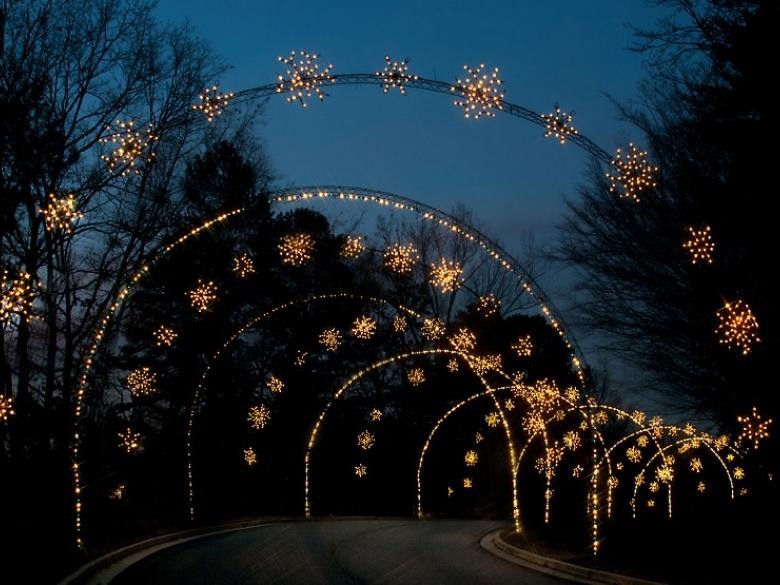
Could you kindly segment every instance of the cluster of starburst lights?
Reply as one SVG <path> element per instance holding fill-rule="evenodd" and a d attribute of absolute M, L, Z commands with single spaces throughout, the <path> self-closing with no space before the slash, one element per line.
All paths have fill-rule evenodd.
<path fill-rule="evenodd" d="M 141 163 L 151 161 L 154 157 L 153 144 L 159 139 L 154 133 L 151 124 L 147 125 L 146 130 L 134 130 L 134 121 L 117 121 L 115 125 L 115 131 L 99 141 L 103 144 L 113 144 L 113 149 L 110 153 L 101 155 L 101 159 L 107 163 L 110 173 L 119 172 L 123 176 L 133 173 L 140 174 Z"/>
<path fill-rule="evenodd" d="M 425 382 L 426 378 L 424 370 L 418 367 L 416 368 L 412 368 L 407 374 L 407 378 L 409 382 L 412 386 L 417 386 Z"/>
<path fill-rule="evenodd" d="M 738 439 L 752 444 L 754 449 L 759 449 L 761 441 L 769 438 L 769 427 L 773 422 L 772 418 L 763 420 L 756 407 L 754 405 L 750 415 L 738 416 L 737 421 L 741 426 L 741 431 Z"/>
<path fill-rule="evenodd" d="M 367 315 L 356 318 L 353 324 L 352 331 L 353 336 L 362 340 L 368 340 L 372 338 L 376 332 L 377 324 L 373 318 Z"/>
<path fill-rule="evenodd" d="M 250 467 L 255 465 L 257 462 L 257 456 L 253 448 L 249 447 L 243 451 L 244 459 L 245 463 Z"/>
<path fill-rule="evenodd" d="M 161 325 L 153 332 L 157 347 L 171 347 L 178 335 L 171 327 L 165 325 Z"/>
<path fill-rule="evenodd" d="M 217 85 L 205 89 L 198 97 L 200 103 L 192 104 L 192 109 L 203 113 L 209 123 L 213 122 L 216 118 L 220 116 L 231 100 L 234 96 L 233 92 L 224 93 L 220 93 Z"/>
<path fill-rule="evenodd" d="M 411 244 L 394 243 L 385 250 L 384 255 L 384 266 L 389 270 L 399 276 L 406 276 L 410 275 L 418 258 L 418 253 L 416 248 Z"/>
<path fill-rule="evenodd" d="M 0 395 L 0 422 L 4 422 L 8 420 L 9 417 L 14 415 L 15 413 L 13 406 L 13 396 L 8 396 Z"/>
<path fill-rule="evenodd" d="M 367 466 L 361 463 L 354 467 L 354 472 L 357 477 L 361 479 L 365 477 L 367 474 Z"/>
<path fill-rule="evenodd" d="M 618 194 L 622 198 L 628 198 L 639 202 L 643 193 L 657 186 L 656 177 L 659 171 L 658 167 L 650 164 L 647 160 L 648 152 L 639 150 L 633 143 L 629 143 L 627 152 L 623 152 L 621 148 L 617 148 L 615 156 L 611 161 L 612 171 L 606 174 L 609 184 L 609 192 Z"/>
<path fill-rule="evenodd" d="M 263 404 L 251 406 L 248 412 L 247 420 L 253 429 L 257 430 L 265 428 L 270 421 L 271 417 L 271 413 L 267 406 Z"/>
<path fill-rule="evenodd" d="M 277 75 L 276 93 L 288 93 L 286 100 L 290 103 L 298 101 L 303 108 L 307 107 L 306 99 L 315 96 L 322 102 L 327 95 L 322 91 L 322 85 L 336 81 L 331 74 L 332 65 L 328 65 L 321 70 L 317 54 L 301 50 L 297 52 L 293 50 L 288 57 L 278 57 L 279 62 L 287 66 L 286 77 L 282 75 Z"/>
<path fill-rule="evenodd" d="M 758 322 L 749 305 L 739 298 L 738 300 L 731 302 L 726 302 L 723 308 L 717 312 L 719 323 L 716 330 L 720 343 L 740 351 L 744 356 L 751 353 L 753 345 L 760 342 Z"/>
<path fill-rule="evenodd" d="M 373 422 L 380 422 L 383 416 L 383 412 L 377 408 L 373 408 L 370 412 L 369 416 Z"/>
<path fill-rule="evenodd" d="M 412 75 L 408 73 L 408 60 L 395 61 L 390 58 L 392 57 L 385 55 L 385 66 L 382 72 L 375 72 L 382 80 L 383 93 L 387 93 L 397 87 L 402 95 L 406 95 L 406 84 L 419 79 L 417 75 Z"/>
<path fill-rule="evenodd" d="M 444 336 L 446 329 L 444 322 L 440 319 L 435 317 L 425 318 L 420 329 L 423 336 L 428 340 L 437 340 Z"/>
<path fill-rule="evenodd" d="M 118 441 L 118 446 L 128 454 L 132 454 L 138 451 L 142 445 L 142 437 L 140 433 L 133 430 L 128 426 L 126 429 L 117 433 Z"/>
<path fill-rule="evenodd" d="M 72 233 L 74 224 L 85 215 L 78 208 L 74 195 L 72 194 L 58 198 L 54 193 L 49 194 L 48 203 L 40 208 L 40 213 L 44 220 L 45 229 L 49 232 L 60 232 L 66 234 Z"/>
<path fill-rule="evenodd" d="M 439 261 L 432 264 L 430 272 L 430 280 L 432 285 L 444 294 L 455 292 L 459 288 L 461 283 L 462 265 L 458 262 L 454 260 L 448 260 L 442 257 Z"/>
<path fill-rule="evenodd" d="M 558 104 L 555 104 L 554 111 L 549 114 L 542 114 L 541 117 L 545 124 L 546 130 L 544 136 L 546 138 L 553 137 L 557 139 L 562 146 L 569 137 L 575 136 L 579 133 L 573 124 L 573 119 L 574 113 L 562 111 Z"/>
<path fill-rule="evenodd" d="M 365 246 L 362 237 L 355 235 L 346 235 L 343 240 L 340 251 L 341 256 L 348 259 L 354 259 L 359 257 L 365 249 Z"/>
<path fill-rule="evenodd" d="M 8 270 L 3 270 L 0 274 L 0 326 L 4 327 L 18 320 L 28 320 L 34 298 L 34 291 L 32 278 L 30 274 L 23 271 L 16 274 L 15 278 L 11 276 Z"/>
<path fill-rule="evenodd" d="M 135 397 L 147 396 L 157 392 L 157 375 L 148 367 L 140 367 L 131 371 L 126 378 L 126 385 L 131 394 Z"/>
<path fill-rule="evenodd" d="M 314 238 L 309 234 L 301 231 L 300 233 L 288 234 L 282 236 L 277 247 L 282 263 L 292 266 L 299 267 L 307 263 L 311 260 L 315 244 Z"/>
<path fill-rule="evenodd" d="M 212 281 L 207 282 L 199 280 L 197 285 L 193 290 L 188 291 L 187 296 L 189 297 L 190 303 L 193 309 L 200 313 L 207 312 L 211 306 L 217 299 L 218 286 Z"/>
<path fill-rule="evenodd" d="M 513 343 L 511 347 L 516 353 L 518 357 L 525 358 L 531 357 L 533 350 L 533 343 L 530 334 L 526 334 L 521 336 Z"/>
<path fill-rule="evenodd" d="M 466 466 L 470 467 L 474 467 L 478 462 L 478 454 L 476 450 L 470 449 L 465 452 L 464 459 Z"/>
<path fill-rule="evenodd" d="M 373 434 L 368 430 L 364 430 L 358 435 L 357 439 L 357 443 L 360 448 L 364 450 L 369 450 L 374 446 L 375 442 L 375 438 Z"/>
<path fill-rule="evenodd" d="M 700 263 L 712 264 L 713 260 L 712 255 L 715 249 L 715 244 L 711 234 L 711 230 L 710 226 L 706 225 L 699 228 L 691 226 L 687 227 L 689 238 L 683 244 L 683 248 L 689 252 L 693 266 Z"/>
<path fill-rule="evenodd" d="M 454 105 L 463 109 L 465 118 L 471 118 L 478 119 L 484 116 L 495 117 L 495 109 L 502 110 L 504 94 L 501 90 L 502 80 L 498 77 L 499 69 L 495 68 L 491 73 L 483 73 L 485 65 L 481 64 L 475 68 L 464 65 L 467 76 L 464 80 L 458 79 L 455 86 L 451 86 L 451 91 L 463 98 L 453 101 Z"/>
<path fill-rule="evenodd" d="M 500 311 L 501 301 L 492 293 L 484 295 L 481 295 L 477 300 L 476 308 L 480 315 L 484 317 L 490 317 L 495 315 Z"/>
<path fill-rule="evenodd" d="M 274 375 L 271 375 L 267 381 L 266 384 L 269 390 L 274 393 L 280 394 L 284 391 L 285 387 L 285 383 L 281 379 Z"/>
<path fill-rule="evenodd" d="M 319 344 L 327 351 L 332 352 L 336 352 L 342 343 L 343 341 L 343 336 L 339 330 L 332 328 L 328 328 L 319 335 Z"/>
<path fill-rule="evenodd" d="M 256 272 L 256 269 L 252 257 L 247 253 L 243 253 L 233 258 L 232 263 L 232 271 L 242 279 L 247 277 Z"/>

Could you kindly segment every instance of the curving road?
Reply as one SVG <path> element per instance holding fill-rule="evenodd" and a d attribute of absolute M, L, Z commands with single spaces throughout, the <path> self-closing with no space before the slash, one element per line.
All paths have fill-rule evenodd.
<path fill-rule="evenodd" d="M 503 525 L 497 522 L 481 521 L 344 520 L 340 521 L 302 522 L 267 525 L 205 537 L 179 544 L 152 554 L 126 569 L 111 581 L 111 585 L 171 585 L 180 584 L 193 585 L 218 584 L 243 585 L 267 583 L 352 585 L 365 583 L 474 585 L 480 583 L 523 585 L 561 585 L 564 581 L 506 562 L 481 549 L 478 542 L 482 535 Z"/>

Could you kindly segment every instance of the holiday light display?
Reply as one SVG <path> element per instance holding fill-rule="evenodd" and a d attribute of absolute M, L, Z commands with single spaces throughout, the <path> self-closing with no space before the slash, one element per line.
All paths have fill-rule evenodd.
<path fill-rule="evenodd" d="M 84 217 L 84 213 L 78 209 L 74 195 L 71 193 L 63 197 L 59 198 L 53 193 L 49 193 L 48 203 L 40 208 L 40 213 L 44 220 L 45 229 L 49 232 L 60 232 L 64 234 L 71 234 L 75 223 Z"/>
<path fill-rule="evenodd" d="M 533 343 L 530 334 L 526 334 L 521 336 L 513 343 L 511 347 L 519 357 L 524 358 L 528 358 L 532 356 L 533 350 Z"/>
<path fill-rule="evenodd" d="M 140 367 L 131 371 L 126 378 L 126 385 L 131 394 L 135 397 L 149 396 L 157 392 L 157 375 L 148 367 Z"/>
<path fill-rule="evenodd" d="M 284 391 L 285 387 L 285 383 L 281 379 L 274 375 L 271 375 L 266 383 L 267 386 L 270 391 L 276 394 L 280 394 Z"/>
<path fill-rule="evenodd" d="M 570 136 L 575 136 L 579 133 L 573 124 L 573 119 L 574 113 L 562 111 L 558 104 L 555 104 L 554 111 L 546 115 L 542 113 L 541 117 L 545 124 L 546 130 L 544 136 L 546 138 L 553 137 L 557 139 L 562 146 L 566 141 Z"/>
<path fill-rule="evenodd" d="M 750 354 L 754 344 L 761 342 L 758 332 L 759 324 L 749 305 L 744 300 L 739 299 L 732 302 L 726 302 L 723 308 L 717 312 L 719 323 L 716 330 L 720 343 L 730 348 L 734 348 L 740 351 L 743 356 Z"/>
<path fill-rule="evenodd" d="M 606 175 L 609 182 L 609 192 L 618 194 L 622 198 L 629 198 L 638 203 L 645 192 L 657 186 L 656 177 L 659 171 L 658 167 L 654 166 L 647 162 L 647 152 L 639 150 L 634 144 L 630 143 L 625 153 L 619 147 L 616 151 L 615 157 L 611 160 L 612 171 Z"/>
<path fill-rule="evenodd" d="M 352 335 L 358 339 L 367 340 L 371 339 L 374 335 L 376 333 L 377 325 L 376 321 L 371 317 L 367 315 L 359 317 L 354 321 L 352 329 Z"/>
<path fill-rule="evenodd" d="M 334 328 L 329 328 L 320 333 L 318 340 L 321 346 L 328 352 L 336 352 L 343 342 L 343 337 L 340 331 Z"/>
<path fill-rule="evenodd" d="M 439 261 L 431 265 L 430 274 L 430 281 L 433 286 L 438 289 L 441 293 L 446 294 L 454 292 L 459 288 L 462 271 L 462 265 L 454 260 L 448 260 L 442 257 Z"/>
<path fill-rule="evenodd" d="M 0 422 L 6 422 L 11 416 L 15 415 L 13 404 L 13 396 L 8 396 L 0 395 Z"/>
<path fill-rule="evenodd" d="M 355 465 L 354 471 L 355 475 L 359 478 L 363 478 L 367 476 L 367 466 L 361 463 L 356 466 Z"/>
<path fill-rule="evenodd" d="M 489 294 L 481 295 L 477 300 L 476 308 L 480 315 L 487 318 L 498 314 L 501 307 L 501 302 L 496 295 L 491 293 Z"/>
<path fill-rule="evenodd" d="M 168 326 L 160 324 L 153 334 L 156 342 L 156 347 L 171 347 L 178 336 L 175 330 Z"/>
<path fill-rule="evenodd" d="M 13 278 L 8 270 L 4 269 L 0 275 L 0 325 L 4 328 L 29 319 L 35 295 L 33 282 L 30 274 L 24 271 L 19 271 Z"/>
<path fill-rule="evenodd" d="M 373 422 L 380 422 L 383 416 L 383 412 L 380 410 L 376 408 L 375 408 L 370 411 L 370 417 Z"/>
<path fill-rule="evenodd" d="M 131 173 L 140 174 L 142 166 L 150 164 L 155 156 L 153 145 L 159 138 L 153 131 L 152 125 L 148 124 L 144 130 L 135 130 L 133 121 L 121 121 L 117 120 L 114 131 L 108 136 L 100 139 L 101 144 L 113 144 L 113 149 L 110 153 L 101 155 L 101 160 L 105 161 L 111 173 L 117 172 L 122 176 L 126 176 Z M 107 130 L 111 131 L 110 126 Z"/>
<path fill-rule="evenodd" d="M 479 457 L 477 451 L 473 450 L 474 449 L 470 449 L 466 451 L 464 457 L 464 461 L 467 467 L 474 467 L 478 462 Z"/>
<path fill-rule="evenodd" d="M 713 260 L 713 255 L 715 248 L 715 244 L 711 234 L 711 227 L 706 225 L 699 228 L 691 226 L 686 227 L 689 233 L 689 239 L 683 242 L 683 248 L 688 251 L 691 257 L 691 261 L 693 265 L 700 263 L 712 264 Z"/>
<path fill-rule="evenodd" d="M 253 429 L 257 430 L 265 428 L 270 421 L 271 417 L 270 409 L 264 404 L 251 406 L 248 412 L 247 419 Z"/>
<path fill-rule="evenodd" d="M 407 374 L 407 378 L 409 382 L 412 386 L 418 386 L 426 381 L 425 371 L 421 368 L 412 368 Z"/>
<path fill-rule="evenodd" d="M 277 247 L 282 263 L 290 266 L 299 267 L 308 263 L 312 258 L 315 245 L 315 240 L 310 234 L 302 232 L 301 233 L 287 234 L 282 236 Z"/>
<path fill-rule="evenodd" d="M 434 341 L 442 338 L 446 332 L 446 327 L 443 321 L 438 318 L 432 317 L 424 319 L 424 320 L 420 328 L 421 333 L 426 340 Z"/>
<path fill-rule="evenodd" d="M 408 71 L 408 60 L 395 61 L 390 58 L 392 57 L 385 55 L 385 66 L 383 70 L 375 74 L 381 78 L 383 92 L 386 93 L 397 87 L 402 95 L 406 95 L 406 86 L 408 82 L 419 80 L 418 76 L 409 74 Z"/>
<path fill-rule="evenodd" d="M 737 417 L 737 421 L 741 426 L 741 431 L 737 441 L 742 441 L 752 444 L 753 448 L 757 450 L 760 446 L 760 442 L 769 438 L 769 427 L 773 422 L 772 418 L 763 420 L 756 407 L 754 405 L 750 415 Z"/>
<path fill-rule="evenodd" d="M 231 92 L 225 93 L 220 93 L 217 85 L 205 89 L 198 97 L 199 102 L 191 106 L 194 111 L 201 112 L 206 118 L 209 124 L 215 121 L 222 113 L 229 103 L 233 98 L 235 94 Z"/>
<path fill-rule="evenodd" d="M 248 467 L 254 466 L 257 462 L 257 456 L 253 448 L 249 447 L 243 451 L 244 460 Z"/>
<path fill-rule="evenodd" d="M 117 433 L 119 448 L 124 450 L 125 453 L 129 455 L 138 452 L 142 446 L 142 437 L 140 433 L 132 430 L 129 426 L 127 428 Z"/>
<path fill-rule="evenodd" d="M 286 76 L 278 75 L 276 89 L 277 93 L 288 93 L 286 100 L 290 103 L 298 101 L 302 107 L 307 108 L 307 99 L 314 96 L 322 102 L 327 95 L 322 91 L 322 85 L 335 82 L 331 73 L 332 65 L 328 65 L 320 70 L 319 57 L 316 53 L 311 53 L 301 50 L 297 52 L 293 50 L 288 57 L 278 57 L 279 62 L 287 66 Z"/>
<path fill-rule="evenodd" d="M 393 273 L 399 276 L 406 276 L 410 275 L 418 259 L 418 253 L 414 245 L 408 244 L 394 243 L 385 250 L 384 255 L 384 266 Z"/>
<path fill-rule="evenodd" d="M 191 305 L 193 309 L 200 313 L 206 312 L 210 309 L 212 304 L 217 300 L 218 286 L 212 281 L 205 281 L 199 280 L 195 288 L 187 292 Z"/>
<path fill-rule="evenodd" d="M 340 255 L 347 259 L 354 259 L 359 257 L 365 249 L 365 246 L 362 237 L 354 235 L 347 235 L 343 241 L 340 250 Z"/>
<path fill-rule="evenodd" d="M 375 437 L 369 430 L 364 430 L 358 435 L 357 439 L 357 443 L 360 448 L 364 450 L 369 450 L 374 446 L 375 442 Z"/>
<path fill-rule="evenodd" d="M 243 253 L 233 258 L 232 263 L 232 271 L 242 279 L 247 277 L 256 272 L 256 269 L 252 257 L 247 253 Z"/>
<path fill-rule="evenodd" d="M 498 77 L 499 69 L 495 68 L 491 73 L 483 73 L 485 65 L 481 64 L 474 68 L 464 65 L 464 70 L 468 76 L 463 80 L 458 79 L 455 86 L 451 86 L 451 92 L 460 97 L 452 103 L 457 107 L 463 108 L 464 118 L 478 119 L 482 117 L 495 117 L 495 110 L 502 110 L 504 94 L 501 90 L 502 80 Z"/>

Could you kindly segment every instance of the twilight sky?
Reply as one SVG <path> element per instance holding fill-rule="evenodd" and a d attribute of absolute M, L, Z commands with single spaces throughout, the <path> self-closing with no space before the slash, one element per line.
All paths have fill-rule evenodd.
<path fill-rule="evenodd" d="M 663 13 L 642 0 L 493 1 L 338 1 L 188 0 L 159 0 L 157 15 L 164 20 L 180 23 L 184 18 L 234 68 L 218 81 L 223 91 L 234 91 L 274 82 L 283 69 L 277 58 L 297 48 L 319 53 L 337 74 L 381 71 L 386 53 L 395 59 L 410 58 L 410 73 L 451 83 L 463 75 L 463 64 L 499 67 L 507 100 L 547 114 L 557 101 L 564 110 L 575 110 L 575 127 L 608 151 L 638 136 L 634 129 L 618 120 L 609 96 L 624 102 L 632 100 L 642 75 L 642 56 L 627 50 L 634 40 L 629 26 L 650 27 Z M 549 242 L 563 213 L 563 196 L 575 197 L 577 184 L 582 180 L 587 157 L 574 146 L 543 138 L 543 129 L 507 115 L 467 121 L 449 97 L 411 89 L 404 97 L 396 91 L 384 96 L 379 86 L 331 87 L 324 103 L 313 102 L 306 110 L 275 95 L 269 102 L 261 126 L 262 137 L 282 185 L 341 184 L 375 188 L 405 195 L 446 210 L 460 202 L 474 210 L 481 227 L 511 250 L 519 248 L 522 233 L 532 230 L 538 242 Z M 558 305 L 565 309 L 557 276 L 549 273 L 541 280 Z"/>

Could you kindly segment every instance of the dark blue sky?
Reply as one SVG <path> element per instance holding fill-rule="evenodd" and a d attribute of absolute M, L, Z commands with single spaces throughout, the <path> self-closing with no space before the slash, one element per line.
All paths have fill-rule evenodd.
<path fill-rule="evenodd" d="M 641 75 L 641 57 L 627 50 L 633 39 L 627 25 L 649 26 L 660 13 L 640 0 L 529 2 L 370 2 L 214 0 L 160 0 L 158 13 L 164 20 L 179 21 L 188 17 L 196 32 L 208 41 L 234 68 L 219 81 L 224 89 L 236 90 L 272 82 L 282 70 L 276 58 L 296 48 L 319 52 L 337 73 L 372 72 L 382 68 L 384 55 L 411 59 L 410 72 L 452 83 L 465 63 L 500 67 L 508 100 L 547 113 L 556 101 L 565 109 L 576 110 L 575 125 L 609 152 L 636 132 L 616 120 L 615 111 L 605 93 L 624 101 L 633 98 Z M 585 156 L 570 145 L 561 147 L 551 139 L 544 140 L 540 128 L 507 116 L 467 121 L 449 97 L 412 91 L 406 96 L 384 95 L 377 86 L 330 88 L 330 98 L 305 110 L 280 98 L 270 100 L 264 119 L 263 138 L 282 183 L 292 185 L 333 183 L 372 187 L 404 194 L 447 210 L 459 202 L 473 208 L 487 229 L 513 249 L 523 228 L 531 228 L 544 241 L 562 213 L 562 195 L 573 195 L 584 168 Z"/>
<path fill-rule="evenodd" d="M 383 68 L 385 54 L 411 60 L 410 73 L 453 83 L 465 64 L 500 68 L 507 100 L 540 112 L 550 112 L 557 101 L 566 110 L 576 110 L 575 126 L 609 152 L 631 139 L 642 142 L 636 130 L 619 121 L 608 95 L 623 102 L 634 100 L 642 76 L 642 56 L 627 50 L 634 41 L 630 27 L 649 28 L 663 13 L 642 0 L 605 0 L 541 2 L 410 1 L 378 2 L 215 0 L 159 0 L 158 16 L 176 23 L 188 18 L 196 31 L 234 68 L 218 81 L 223 89 L 233 91 L 274 82 L 278 73 L 284 73 L 276 58 L 298 48 L 319 53 L 336 73 L 374 72 Z M 542 128 L 502 114 L 491 119 L 465 120 L 449 96 L 413 91 L 384 95 L 378 86 L 330 88 L 325 103 L 313 103 L 306 110 L 275 95 L 269 102 L 260 131 L 282 185 L 338 184 L 371 187 L 409 196 L 448 211 L 459 202 L 473 209 L 482 228 L 512 251 L 519 250 L 523 234 L 533 231 L 537 242 L 550 243 L 564 211 L 563 196 L 575 197 L 587 163 L 586 155 L 574 147 L 543 138 Z M 548 268 L 540 281 L 572 325 L 567 273 Z M 574 331 L 593 365 L 610 358 L 589 350 L 588 335 L 574 324 Z"/>

